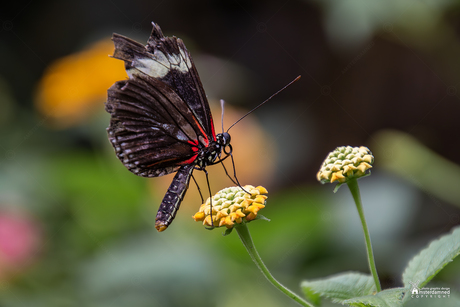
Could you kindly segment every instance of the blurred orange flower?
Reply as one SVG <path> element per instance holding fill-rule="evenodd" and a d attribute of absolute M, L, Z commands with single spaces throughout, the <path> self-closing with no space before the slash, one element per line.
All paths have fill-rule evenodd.
<path fill-rule="evenodd" d="M 113 59 L 109 57 L 113 52 L 113 44 L 111 40 L 107 38 L 95 43 L 84 50 L 59 59 L 49 65 L 41 79 L 38 85 L 36 99 L 36 106 L 43 115 L 50 118 L 53 124 L 59 127 L 66 127 L 77 124 L 97 109 L 103 109 L 103 102 L 106 100 L 107 90 L 114 82 L 127 78 L 122 62 Z"/>

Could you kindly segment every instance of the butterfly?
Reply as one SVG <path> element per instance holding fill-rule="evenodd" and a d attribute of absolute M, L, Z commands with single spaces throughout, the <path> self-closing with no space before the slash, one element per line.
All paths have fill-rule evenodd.
<path fill-rule="evenodd" d="M 219 163 L 231 154 L 230 135 L 226 132 L 216 134 L 210 109 L 202 84 L 191 56 L 181 39 L 174 37 L 165 37 L 158 25 L 152 22 L 153 30 L 145 46 L 127 37 L 114 33 L 112 37 L 115 47 L 113 57 L 124 61 L 126 71 L 129 78 L 115 83 L 108 89 L 108 98 L 104 108 L 111 115 L 110 124 L 107 130 L 109 140 L 113 147 L 118 158 L 128 170 L 139 176 L 148 177 L 157 177 L 176 172 L 174 177 L 159 207 L 155 221 L 155 228 L 160 232 L 165 230 L 172 222 L 184 197 L 194 170 L 205 170 L 207 166 Z"/>

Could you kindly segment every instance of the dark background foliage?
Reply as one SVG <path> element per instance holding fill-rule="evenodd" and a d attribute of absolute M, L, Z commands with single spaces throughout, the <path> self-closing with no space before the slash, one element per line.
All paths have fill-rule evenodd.
<path fill-rule="evenodd" d="M 5 219 L 0 221 L 0 256 L 1 299 L 4 306 L 82 306 L 231 305 L 286 305 L 291 302 L 274 292 L 254 268 L 235 236 L 221 238 L 220 231 L 206 232 L 188 217 L 199 207 L 190 196 L 172 227 L 160 235 L 153 230 L 154 213 L 169 180 L 135 178 L 117 162 L 104 133 L 109 120 L 103 109 L 103 100 L 94 102 L 90 113 L 74 125 L 59 128 L 37 108 L 38 84 L 53 62 L 68 55 L 77 53 L 97 41 L 108 41 L 113 31 L 145 43 L 151 29 L 150 21 L 158 22 L 165 34 L 182 37 L 193 55 L 211 104 L 225 98 L 228 107 L 243 113 L 259 104 L 298 75 L 303 77 L 247 119 L 265 132 L 256 145 L 234 150 L 249 153 L 245 161 L 237 162 L 237 170 L 249 170 L 258 181 L 246 183 L 264 185 L 270 190 L 269 204 L 264 214 L 273 221 L 250 224 L 255 240 L 265 261 L 279 279 L 296 290 L 302 278 L 316 278 L 348 270 L 368 271 L 357 215 L 348 192 L 344 188 L 332 195 L 332 186 L 316 183 L 315 175 L 325 155 L 339 145 L 367 146 L 375 153 L 376 161 L 372 176 L 362 180 L 361 188 L 376 255 L 376 262 L 385 287 L 401 286 L 400 275 L 407 261 L 430 241 L 460 223 L 458 187 L 460 155 L 459 87 L 460 81 L 459 5 L 453 1 L 286 1 L 137 1 L 15 1 L 0 13 L 0 173 L 0 205 Z M 459 290 L 458 260 L 449 266 L 435 281 Z M 250 135 L 235 132 L 232 139 L 251 139 Z M 266 156 L 270 165 L 260 163 L 259 156 Z M 217 106 L 214 118 L 221 117 Z M 20 242 L 11 250 L 11 242 Z"/>

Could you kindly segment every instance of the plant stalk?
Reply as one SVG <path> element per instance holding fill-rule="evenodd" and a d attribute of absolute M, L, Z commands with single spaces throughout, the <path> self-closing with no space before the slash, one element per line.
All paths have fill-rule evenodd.
<path fill-rule="evenodd" d="M 254 245 L 248 228 L 245 222 L 234 226 L 243 244 L 247 250 L 250 256 L 265 277 L 277 288 L 289 297 L 298 303 L 304 306 L 314 307 L 315 306 L 304 300 L 296 294 L 281 284 L 273 277 L 263 262 Z"/>
<path fill-rule="evenodd" d="M 355 202 L 359 215 L 362 224 L 365 240 L 368 258 L 369 266 L 371 272 L 373 276 L 377 292 L 381 292 L 381 287 L 376 268 L 370 236 L 367 224 L 365 218 L 362 204 L 358 184 L 356 179 L 352 179 L 347 182 L 349 188 Z"/>

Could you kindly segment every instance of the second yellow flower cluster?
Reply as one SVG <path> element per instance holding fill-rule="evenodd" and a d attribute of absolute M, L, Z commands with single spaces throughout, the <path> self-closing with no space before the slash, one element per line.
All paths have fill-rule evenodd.
<path fill-rule="evenodd" d="M 363 146 L 359 147 L 344 146 L 336 148 L 333 152 L 331 152 L 325 160 L 320 170 L 317 174 L 317 179 L 322 183 L 332 183 L 336 181 L 340 183 L 343 183 L 352 178 L 357 178 L 365 176 L 367 171 L 371 168 L 374 160 L 374 157 L 368 148 Z"/>

